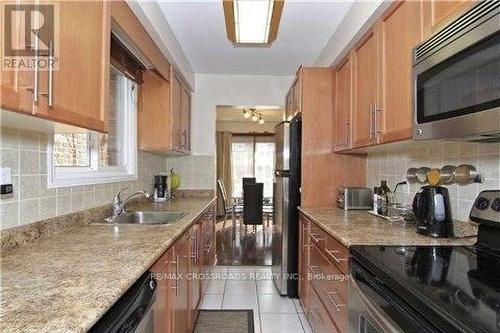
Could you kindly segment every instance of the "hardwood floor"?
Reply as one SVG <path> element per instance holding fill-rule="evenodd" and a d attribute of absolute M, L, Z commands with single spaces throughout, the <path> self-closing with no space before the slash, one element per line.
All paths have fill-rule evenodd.
<path fill-rule="evenodd" d="M 221 220 L 216 223 L 216 238 L 218 265 L 235 266 L 235 265 L 254 266 L 261 266 L 272 265 L 272 220 L 269 221 L 269 228 L 267 225 L 267 220 L 264 218 L 264 225 L 260 226 L 240 226 L 240 221 L 238 217 L 236 220 L 236 227 L 233 231 L 233 224 L 230 217 L 225 221 Z"/>

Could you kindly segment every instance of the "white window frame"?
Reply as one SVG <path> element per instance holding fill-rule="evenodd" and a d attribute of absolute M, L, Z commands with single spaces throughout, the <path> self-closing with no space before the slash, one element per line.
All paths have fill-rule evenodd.
<path fill-rule="evenodd" d="M 117 135 L 118 140 L 123 139 L 123 166 L 118 166 L 100 167 L 99 164 L 97 139 L 99 137 L 97 132 L 89 131 L 90 163 L 90 167 L 56 167 L 54 164 L 54 136 L 52 135 L 48 147 L 48 188 L 71 186 L 86 185 L 115 182 L 137 180 L 137 84 L 123 75 L 117 83 L 122 86 L 121 93 L 116 102 L 118 110 L 123 110 L 124 114 L 116 127 L 123 131 L 123 135 Z"/>

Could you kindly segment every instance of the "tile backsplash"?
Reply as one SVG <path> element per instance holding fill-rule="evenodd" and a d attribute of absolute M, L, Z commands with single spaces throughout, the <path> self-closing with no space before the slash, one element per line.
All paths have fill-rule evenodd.
<path fill-rule="evenodd" d="M 367 187 L 380 186 L 380 180 L 387 180 L 389 186 L 392 190 L 396 183 L 406 179 L 407 168 L 427 166 L 433 168 L 440 168 L 445 165 L 451 165 L 470 164 L 476 167 L 483 179 L 482 183 L 476 183 L 464 186 L 453 184 L 448 186 L 453 218 L 459 220 L 467 221 L 469 213 L 475 199 L 480 191 L 490 189 L 500 189 L 500 143 L 478 143 L 433 141 L 423 142 L 410 141 L 382 146 L 368 153 L 367 164 Z M 410 205 L 415 194 L 423 184 L 416 183 L 400 187 L 396 196 L 396 200 Z"/>
<path fill-rule="evenodd" d="M 193 156 L 171 157 L 167 158 L 166 167 L 168 173 L 173 168 L 175 173 L 179 175 L 181 180 L 180 189 L 198 190 L 213 189 L 215 188 L 215 156 L 209 155 L 191 155 Z"/>
<path fill-rule="evenodd" d="M 10 167 L 12 182 L 14 186 L 14 194 L 0 197 L 0 229 L 6 229 L 69 213 L 99 206 L 111 202 L 115 193 L 120 189 L 127 186 L 131 186 L 130 191 L 141 189 L 152 191 L 153 181 L 153 175 L 160 172 L 165 172 L 165 158 L 155 155 L 139 151 L 138 156 L 138 175 L 137 180 L 131 181 L 81 186 L 54 188 L 48 189 L 47 184 L 47 160 L 48 134 L 4 128 L 0 128 L 0 163 L 2 167 Z"/>

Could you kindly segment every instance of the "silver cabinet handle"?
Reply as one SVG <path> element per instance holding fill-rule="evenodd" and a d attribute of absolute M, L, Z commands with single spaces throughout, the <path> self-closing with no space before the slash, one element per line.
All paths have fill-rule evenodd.
<path fill-rule="evenodd" d="M 374 130 L 373 132 L 374 121 L 373 114 L 374 114 L 373 109 L 373 104 L 370 104 L 369 107 L 370 125 L 370 140 L 372 140 L 374 135 L 373 134 Z"/>
<path fill-rule="evenodd" d="M 49 41 L 49 63 L 48 84 L 48 106 L 51 107 L 53 106 L 53 75 L 54 73 L 53 66 L 54 50 L 53 41 Z"/>
<path fill-rule="evenodd" d="M 315 243 L 317 243 L 324 240 L 324 238 L 320 238 L 320 237 L 315 235 L 311 233 L 309 233 L 310 237 L 312 238 Z"/>
<path fill-rule="evenodd" d="M 348 120 L 346 120 L 346 146 L 349 147 L 350 141 L 350 121 Z"/>
<path fill-rule="evenodd" d="M 195 264 L 197 261 L 197 236 L 195 235 L 190 237 L 193 241 L 193 244 L 191 249 L 192 251 L 190 258 L 193 259 L 194 259 Z"/>
<path fill-rule="evenodd" d="M 330 250 L 326 249 L 326 251 L 334 260 L 335 261 L 338 263 L 340 263 L 341 261 L 345 261 L 348 259 L 346 258 L 339 258 L 334 255 L 339 253 L 339 251 L 335 250 Z"/>
<path fill-rule="evenodd" d="M 175 264 L 175 286 L 171 287 L 171 289 L 175 290 L 175 296 L 179 295 L 178 294 L 178 278 L 179 260 L 179 254 L 178 256 L 177 254 L 176 259 L 173 263 L 172 261 L 171 264 Z"/>
<path fill-rule="evenodd" d="M 333 295 L 338 295 L 338 292 L 331 292 L 326 288 L 324 288 L 324 290 L 327 296 L 335 308 L 337 312 L 339 312 L 341 311 L 341 307 L 345 307 L 345 304 L 340 304 L 335 301 L 332 296 Z"/>
<path fill-rule="evenodd" d="M 375 136 L 376 138 L 381 131 L 380 128 L 380 123 L 379 114 L 381 111 L 377 102 L 375 102 L 374 105 L 374 123 L 375 121 L 374 128 Z"/>
<path fill-rule="evenodd" d="M 34 44 L 35 50 L 35 57 L 34 55 L 35 61 L 35 66 L 33 96 L 33 101 L 35 105 L 38 105 L 39 99 L 38 100 L 39 90 L 39 74 L 40 76 L 39 69 L 39 33 L 40 32 L 36 31 L 34 32 L 35 36 L 35 46 Z"/>

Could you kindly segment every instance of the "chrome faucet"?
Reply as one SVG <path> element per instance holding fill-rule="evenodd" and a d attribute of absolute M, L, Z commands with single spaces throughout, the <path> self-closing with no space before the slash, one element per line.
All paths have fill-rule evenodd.
<path fill-rule="evenodd" d="M 148 192 L 144 191 L 139 191 L 135 192 L 130 195 L 124 200 L 121 199 L 121 192 L 130 188 L 131 187 L 125 187 L 116 193 L 113 200 L 113 214 L 111 218 L 112 219 L 113 219 L 119 216 L 125 212 L 124 208 L 127 202 L 131 200 L 134 197 L 141 195 L 145 197 L 146 198 L 150 198 L 150 194 Z"/>

